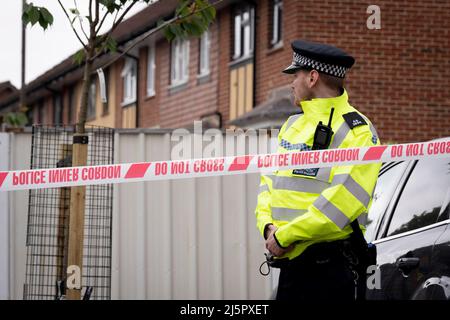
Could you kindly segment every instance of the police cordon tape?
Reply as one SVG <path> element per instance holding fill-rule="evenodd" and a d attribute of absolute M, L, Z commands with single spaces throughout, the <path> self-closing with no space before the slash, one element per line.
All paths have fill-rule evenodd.
<path fill-rule="evenodd" d="M 0 191 L 8 191 L 49 188 L 55 188 L 88 185 L 108 184 L 190 178 L 231 175 L 235 174 L 272 172 L 276 170 L 295 169 L 303 169 L 351 165 L 361 165 L 369 163 L 448 157 L 450 158 L 450 138 L 446 138 L 429 142 L 346 148 L 279 153 L 236 156 L 178 160 L 133 163 L 91 166 L 25 170 L 0 172 Z"/>

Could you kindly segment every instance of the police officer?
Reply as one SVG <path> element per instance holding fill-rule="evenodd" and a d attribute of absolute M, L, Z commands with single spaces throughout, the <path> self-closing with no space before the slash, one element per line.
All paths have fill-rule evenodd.
<path fill-rule="evenodd" d="M 337 166 L 330 168 L 280 170 L 268 175 L 262 175 L 256 210 L 257 226 L 266 241 L 266 249 L 281 263 L 277 299 L 313 300 L 328 299 L 354 300 L 358 295 L 356 284 L 365 278 L 364 270 L 355 266 L 358 260 L 348 241 L 354 231 L 355 226 L 364 229 L 363 221 L 371 204 L 373 192 L 381 164 L 375 164 Z M 292 64 L 283 71 L 293 77 L 292 87 L 296 105 L 300 106 L 303 112 L 289 117 L 280 130 L 278 138 L 278 152 L 301 151 L 314 149 L 360 147 L 380 145 L 376 131 L 369 119 L 349 104 L 347 93 L 343 85 L 344 76 L 354 63 L 354 58 L 338 48 L 328 45 L 312 42 L 297 40 L 292 43 L 293 55 Z M 329 125 L 327 132 L 322 136 L 316 131 Z"/>

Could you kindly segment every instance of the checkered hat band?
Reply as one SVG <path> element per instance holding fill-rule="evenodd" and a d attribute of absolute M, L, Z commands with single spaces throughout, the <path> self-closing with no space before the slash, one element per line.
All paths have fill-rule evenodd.
<path fill-rule="evenodd" d="M 328 64 L 314 60 L 294 52 L 293 57 L 293 63 L 296 64 L 305 65 L 314 69 L 320 72 L 321 72 L 337 77 L 344 78 L 347 70 L 347 68 L 330 64 Z"/>

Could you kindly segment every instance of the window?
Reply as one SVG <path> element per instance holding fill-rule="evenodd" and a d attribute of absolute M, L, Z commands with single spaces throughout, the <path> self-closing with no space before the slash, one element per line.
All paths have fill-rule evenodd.
<path fill-rule="evenodd" d="M 90 85 L 88 95 L 87 117 L 88 119 L 92 119 L 95 118 L 96 114 L 96 81 L 94 76 L 93 78 Z"/>
<path fill-rule="evenodd" d="M 372 203 L 368 213 L 365 236 L 368 242 L 375 240 L 376 234 L 375 234 L 377 227 L 384 215 L 392 197 L 394 192 L 407 165 L 407 162 L 397 163 L 385 172 L 381 174 L 377 181 L 373 196 Z"/>
<path fill-rule="evenodd" d="M 235 11 L 234 20 L 234 49 L 233 60 L 244 58 L 252 56 L 253 52 L 254 34 L 254 8 L 248 5 L 239 8 Z"/>
<path fill-rule="evenodd" d="M 444 209 L 443 204 L 450 187 L 450 159 L 438 159 L 420 160 L 416 165 L 408 180 L 395 209 L 387 234 L 389 236 L 398 234 L 426 226 L 437 222 L 439 215 Z"/>
<path fill-rule="evenodd" d="M 45 124 L 44 115 L 44 102 L 42 99 L 38 104 L 38 123 L 41 124 Z"/>
<path fill-rule="evenodd" d="M 152 46 L 148 47 L 147 58 L 147 95 L 148 97 L 156 95 L 155 94 L 155 48 L 153 44 Z"/>
<path fill-rule="evenodd" d="M 75 105 L 74 100 L 74 87 L 71 87 L 68 92 L 68 123 L 71 124 L 72 124 L 74 118 L 73 116 L 74 110 L 73 110 Z"/>
<path fill-rule="evenodd" d="M 177 85 L 182 84 L 188 81 L 188 73 L 189 51 L 189 41 L 178 38 L 172 42 L 171 63 L 171 85 Z"/>
<path fill-rule="evenodd" d="M 271 42 L 270 42 L 272 46 L 276 46 L 278 44 L 282 41 L 282 26 L 283 8 L 283 4 L 282 0 L 273 0 L 272 5 L 272 18 L 271 16 L 272 28 L 271 33 L 272 35 Z"/>
<path fill-rule="evenodd" d="M 25 125 L 30 126 L 34 124 L 34 113 L 32 108 L 28 108 L 26 112 L 27 120 L 27 124 Z"/>
<path fill-rule="evenodd" d="M 122 104 L 125 105 L 132 103 L 136 101 L 137 69 L 137 65 L 135 60 L 131 58 L 126 58 L 124 66 L 121 75 L 123 79 L 123 97 Z"/>
<path fill-rule="evenodd" d="M 199 74 L 200 76 L 209 74 L 210 70 L 209 71 L 210 65 L 210 36 L 208 31 L 207 31 L 202 34 L 202 36 L 199 41 L 200 44 L 199 49 Z"/>
<path fill-rule="evenodd" d="M 62 102 L 61 95 L 59 94 L 55 94 L 53 97 L 53 102 L 54 120 L 54 124 L 56 125 L 61 124 L 63 123 L 62 114 Z"/>

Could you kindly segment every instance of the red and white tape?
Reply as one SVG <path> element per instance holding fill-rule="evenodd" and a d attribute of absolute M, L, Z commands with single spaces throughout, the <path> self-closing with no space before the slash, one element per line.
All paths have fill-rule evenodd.
<path fill-rule="evenodd" d="M 68 187 L 74 186 L 149 181 L 188 178 L 204 177 L 263 172 L 271 172 L 275 170 L 316 168 L 349 165 L 357 165 L 378 162 L 384 162 L 444 157 L 450 157 L 450 137 L 436 141 L 382 146 L 347 148 L 281 153 L 195 159 L 119 164 L 94 166 L 25 170 L 0 172 L 0 191 L 10 191 L 32 189 Z"/>

